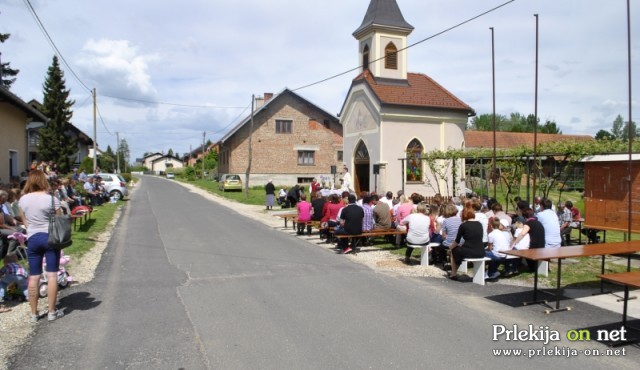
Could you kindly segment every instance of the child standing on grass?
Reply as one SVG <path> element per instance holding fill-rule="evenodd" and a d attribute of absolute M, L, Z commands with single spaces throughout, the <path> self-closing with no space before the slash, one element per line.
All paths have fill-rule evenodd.
<path fill-rule="evenodd" d="M 4 302 L 6 291 L 11 284 L 16 283 L 18 291 L 22 291 L 26 300 L 28 296 L 27 281 L 27 273 L 23 266 L 17 263 L 17 256 L 13 254 L 11 255 L 7 255 L 4 260 L 4 267 L 0 271 L 0 303 Z"/>

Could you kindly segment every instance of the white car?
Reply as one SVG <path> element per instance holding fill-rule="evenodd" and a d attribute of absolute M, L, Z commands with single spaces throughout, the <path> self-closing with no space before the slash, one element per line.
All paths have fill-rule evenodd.
<path fill-rule="evenodd" d="M 167 172 L 166 174 L 166 178 L 169 179 L 173 179 L 175 178 L 175 174 L 172 172 Z"/>
<path fill-rule="evenodd" d="M 122 176 L 118 174 L 108 173 L 100 173 L 97 175 L 101 178 L 101 182 L 109 194 L 110 197 L 114 197 L 117 199 L 121 199 L 124 197 L 129 195 L 126 180 Z"/>

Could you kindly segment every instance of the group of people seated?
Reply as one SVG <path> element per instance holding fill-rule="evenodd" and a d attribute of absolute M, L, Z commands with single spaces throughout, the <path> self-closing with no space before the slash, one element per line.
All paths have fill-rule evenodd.
<path fill-rule="evenodd" d="M 550 199 L 536 198 L 533 205 L 518 199 L 516 211 L 508 215 L 501 204 L 493 199 L 454 197 L 445 198 L 438 194 L 428 198 L 416 193 L 407 196 L 401 191 L 395 194 L 388 192 L 381 196 L 374 193 L 362 192 L 358 198 L 353 192 L 344 191 L 341 195 L 333 193 L 326 197 L 319 192 L 311 192 L 309 202 L 305 193 L 300 195 L 300 200 L 296 203 L 299 235 L 304 233 L 309 221 L 320 221 L 320 238 L 327 238 L 331 229 L 335 235 L 358 235 L 377 230 L 398 230 L 406 233 L 398 233 L 391 241 L 394 245 L 407 246 L 404 262 L 410 265 L 412 253 L 415 247 L 436 243 L 443 248 L 432 248 L 431 259 L 438 263 L 450 259 L 451 267 L 449 278 L 457 279 L 457 269 L 464 258 L 475 258 L 486 257 L 490 259 L 486 278 L 495 279 L 502 275 L 510 275 L 519 272 L 521 261 L 517 259 L 507 259 L 504 250 L 536 248 L 557 248 L 570 243 L 570 229 L 578 227 L 581 212 L 569 201 L 561 203 L 557 214 Z M 354 237 L 349 246 L 349 238 L 338 238 L 337 248 L 344 254 L 354 251 Z M 532 272 L 536 263 L 528 261 L 528 267 Z M 503 272 L 497 271 L 504 264 Z"/>

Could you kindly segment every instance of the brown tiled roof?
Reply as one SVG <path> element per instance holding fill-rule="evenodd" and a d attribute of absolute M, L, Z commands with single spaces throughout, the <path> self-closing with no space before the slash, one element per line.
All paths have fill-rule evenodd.
<path fill-rule="evenodd" d="M 496 132 L 496 148 L 500 148 L 504 149 L 524 146 L 533 147 L 534 139 L 534 133 L 506 132 Z M 465 133 L 465 144 L 466 148 L 493 148 L 493 131 L 485 131 L 467 130 Z M 549 134 L 537 133 L 537 144 L 555 141 L 588 141 L 595 139 L 588 135 L 575 135 Z"/>
<path fill-rule="evenodd" d="M 384 104 L 421 107 L 461 110 L 473 115 L 475 113 L 473 109 L 425 74 L 415 73 L 408 73 L 408 79 L 406 82 L 395 80 L 377 79 L 371 74 L 369 70 L 366 70 L 354 79 L 354 84 L 365 82 L 369 85 L 380 101 Z"/>

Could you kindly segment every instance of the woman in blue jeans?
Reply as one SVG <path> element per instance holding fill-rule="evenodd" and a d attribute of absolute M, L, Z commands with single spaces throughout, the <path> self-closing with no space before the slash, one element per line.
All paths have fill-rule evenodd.
<path fill-rule="evenodd" d="M 27 230 L 27 252 L 29 267 L 28 297 L 31 310 L 31 322 L 36 323 L 40 317 L 38 311 L 39 283 L 42 272 L 43 258 L 46 262 L 46 272 L 49 283 L 47 287 L 48 299 L 48 321 L 54 321 L 64 315 L 62 311 L 56 309 L 58 287 L 56 283 L 59 266 L 60 251 L 52 248 L 48 245 L 48 235 L 49 219 L 52 215 L 61 213 L 59 200 L 51 194 L 49 185 L 46 175 L 40 170 L 34 170 L 30 172 L 21 197 L 19 201 L 20 212 Z"/>

